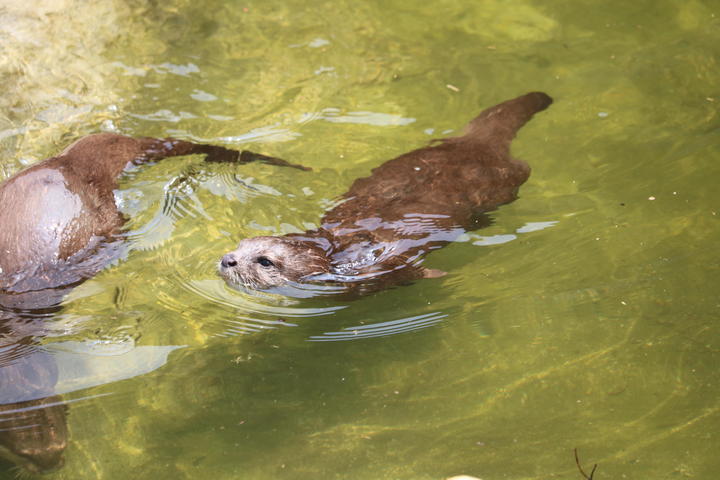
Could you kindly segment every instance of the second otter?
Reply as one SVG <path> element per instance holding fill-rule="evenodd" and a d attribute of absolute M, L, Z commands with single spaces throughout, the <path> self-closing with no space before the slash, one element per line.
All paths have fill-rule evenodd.
<path fill-rule="evenodd" d="M 421 266 L 425 254 L 448 243 L 464 232 L 486 226 L 489 219 L 483 214 L 515 199 L 519 188 L 529 177 L 530 167 L 524 162 L 510 156 L 510 144 L 516 133 L 534 114 L 547 108 L 553 102 L 549 96 L 540 92 L 533 92 L 489 108 L 469 123 L 463 136 L 442 139 L 436 144 L 406 153 L 374 169 L 369 177 L 358 179 L 342 197 L 344 201 L 323 216 L 320 229 L 277 237 L 265 236 L 242 240 L 236 250 L 224 255 L 219 264 L 219 273 L 229 285 L 263 289 L 280 286 L 290 282 L 325 281 L 339 282 L 361 293 L 422 278 L 443 276 L 444 272 L 427 269 Z"/>
<path fill-rule="evenodd" d="M 118 186 L 118 178 L 128 165 L 159 161 L 165 158 L 193 154 L 205 154 L 206 161 L 244 163 L 255 160 L 277 165 L 302 167 L 263 155 L 174 139 L 134 138 L 108 133 L 86 136 L 72 144 L 59 155 L 33 165 L 0 184 L 0 457 L 34 472 L 50 471 L 62 465 L 64 451 L 68 442 L 66 407 L 54 392 L 58 373 L 53 356 L 37 344 L 45 332 L 44 324 L 49 314 L 57 312 L 62 299 L 73 287 L 101 270 L 116 254 L 122 238 L 119 234 L 125 220 L 116 206 L 113 192 Z"/>

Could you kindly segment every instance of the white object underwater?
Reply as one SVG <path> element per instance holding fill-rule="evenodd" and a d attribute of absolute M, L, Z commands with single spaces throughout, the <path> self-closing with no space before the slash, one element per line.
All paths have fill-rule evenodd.
<path fill-rule="evenodd" d="M 170 353 L 186 346 L 137 346 L 131 341 L 123 342 L 71 341 L 48 344 L 44 347 L 52 354 L 58 367 L 58 379 L 54 390 L 56 394 L 63 394 L 120 381 L 147 374 L 158 369 L 166 364 Z"/>

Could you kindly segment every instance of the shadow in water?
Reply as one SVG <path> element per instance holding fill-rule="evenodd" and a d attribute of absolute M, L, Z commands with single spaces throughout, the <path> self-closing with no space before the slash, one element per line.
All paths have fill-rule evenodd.
<path fill-rule="evenodd" d="M 58 367 L 53 355 L 39 344 L 38 340 L 45 335 L 45 320 L 59 309 L 58 305 L 66 289 L 24 293 L 20 295 L 0 294 L 0 456 L 13 463 L 35 473 L 51 471 L 63 465 L 63 453 L 68 443 L 68 434 L 66 417 L 67 409 L 61 396 L 56 394 L 55 388 L 58 378 Z"/>
<path fill-rule="evenodd" d="M 171 157 L 202 154 L 207 162 L 242 164 L 257 161 L 271 165 L 292 167 L 303 170 L 307 168 L 260 154 L 174 139 L 132 138 L 106 132 L 82 138 L 69 146 L 60 154 L 33 165 L 0 184 L 0 339 L 0 455 L 32 472 L 49 471 L 62 465 L 63 452 L 68 442 L 66 411 L 58 390 L 58 354 L 49 353 L 41 344 L 47 333 L 47 320 L 54 318 L 66 293 L 101 270 L 123 253 L 121 232 L 125 219 L 117 209 L 114 193 L 118 188 L 117 179 L 129 165 L 137 166 Z M 119 378 L 127 378 L 128 372 L 119 371 Z M 157 347 L 161 352 L 178 347 Z M 103 376 L 98 381 L 103 384 L 109 380 Z M 141 366 L 138 371 L 149 371 Z"/>
<path fill-rule="evenodd" d="M 183 347 L 174 345 L 156 346 L 136 346 L 133 341 L 65 341 L 41 344 L 42 338 L 52 334 L 48 326 L 60 307 L 56 306 L 44 309 L 10 309 L 0 304 L 0 458 L 33 473 L 45 473 L 63 466 L 63 454 L 69 442 L 67 422 L 68 404 L 106 395 L 102 393 L 67 400 L 62 395 L 146 374 L 166 365 L 170 352 Z M 22 294 L 25 301 L 41 298 L 47 301 L 58 301 L 67 291 L 59 290 L 32 295 Z M 8 297 L 0 293 L 0 302 Z"/>

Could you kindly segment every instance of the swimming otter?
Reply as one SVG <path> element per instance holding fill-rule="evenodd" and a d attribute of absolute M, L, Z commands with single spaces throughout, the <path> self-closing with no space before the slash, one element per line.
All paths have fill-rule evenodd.
<path fill-rule="evenodd" d="M 404 154 L 374 169 L 369 177 L 358 179 L 342 197 L 342 202 L 325 214 L 318 229 L 279 237 L 264 236 L 242 240 L 235 250 L 223 256 L 218 266 L 219 273 L 229 285 L 265 289 L 294 282 L 327 280 L 340 283 L 360 293 L 367 292 L 417 279 L 442 276 L 445 272 L 423 268 L 421 263 L 425 254 L 448 243 L 464 232 L 486 226 L 490 220 L 483 214 L 517 198 L 518 187 L 529 178 L 530 169 L 526 163 L 510 157 L 510 144 L 516 133 L 534 114 L 545 109 L 553 102 L 545 93 L 533 92 L 485 110 L 468 125 L 463 136 L 439 140 L 435 144 Z"/>
<path fill-rule="evenodd" d="M 54 396 L 57 369 L 52 354 L 43 351 L 36 340 L 44 336 L 44 318 L 58 311 L 61 300 L 70 289 L 100 271 L 117 254 L 118 236 L 125 219 L 117 208 L 113 191 L 118 188 L 117 179 L 126 167 L 180 155 L 206 154 L 205 161 L 245 163 L 256 160 L 271 164 L 306 169 L 271 157 L 174 139 L 134 138 L 108 133 L 86 136 L 72 144 L 59 155 L 43 161 L 21 172 L 0 184 L 0 456 L 33 472 L 48 471 L 60 466 L 68 438 L 65 415 L 66 407 L 59 396 Z"/>
<path fill-rule="evenodd" d="M 101 240 L 110 238 L 118 232 L 125 222 L 117 208 L 113 191 L 118 188 L 117 179 L 126 167 L 180 155 L 205 154 L 208 162 L 247 162 L 258 159 L 272 164 L 305 168 L 273 158 L 247 152 L 240 152 L 217 146 L 198 144 L 174 139 L 134 138 L 108 133 L 86 136 L 72 144 L 58 156 L 43 161 L 23 171 L 0 184 L 0 292 L 5 294 L 3 305 L 12 300 L 6 295 L 70 285 L 95 274 L 103 266 L 102 262 L 88 261 L 101 247 Z"/>

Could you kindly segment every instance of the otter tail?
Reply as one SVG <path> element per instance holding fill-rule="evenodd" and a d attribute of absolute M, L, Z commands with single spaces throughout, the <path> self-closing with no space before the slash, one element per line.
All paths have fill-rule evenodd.
<path fill-rule="evenodd" d="M 543 92 L 532 92 L 507 101 L 485 110 L 469 124 L 464 135 L 457 139 L 463 141 L 480 141 L 500 147 L 509 147 L 510 143 L 520 128 L 531 119 L 534 114 L 545 109 L 553 103 L 553 99 Z"/>

